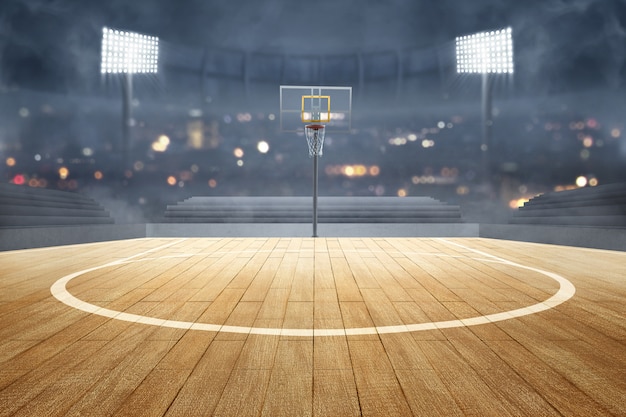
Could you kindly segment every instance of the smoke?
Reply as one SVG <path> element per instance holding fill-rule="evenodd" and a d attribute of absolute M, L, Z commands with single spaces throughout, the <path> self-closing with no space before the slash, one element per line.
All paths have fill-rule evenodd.
<path fill-rule="evenodd" d="M 267 0 L 262 2 L 247 0 L 187 0 L 183 3 L 159 0 L 82 0 L 4 0 L 0 6 L 0 61 L 5 51 L 5 78 L 14 76 L 11 63 L 34 65 L 30 75 L 48 78 L 56 84 L 79 85 L 78 89 L 89 89 L 89 80 L 98 65 L 100 27 L 105 25 L 153 34 L 173 44 L 240 50 L 246 52 L 266 52 L 292 54 L 349 54 L 431 47 L 452 41 L 456 36 L 510 25 L 514 28 L 517 82 L 534 93 L 545 94 L 561 91 L 570 83 L 591 87 L 602 84 L 611 88 L 623 87 L 626 69 L 626 3 L 622 0 L 530 0 L 523 2 L 492 0 L 442 0 L 437 2 L 409 0 L 319 0 L 314 2 L 298 0 Z M 22 60 L 25 50 L 36 58 Z"/>
<path fill-rule="evenodd" d="M 143 212 L 139 206 L 133 205 L 130 202 L 139 200 L 130 196 L 121 196 L 116 194 L 118 191 L 111 188 L 99 187 L 92 187 L 85 193 L 97 202 L 109 212 L 116 224 L 140 224 L 148 222 Z"/>
<path fill-rule="evenodd" d="M 626 42 L 626 3 L 618 0 L 544 0 L 536 3 L 536 7 L 527 7 L 527 12 L 515 13 L 512 23 L 515 33 L 516 65 L 525 78 L 525 84 L 539 94 L 558 92 L 566 88 L 571 84 L 575 84 L 582 88 L 591 88 L 602 86 L 617 88 L 623 86 L 626 51 L 623 46 Z"/>

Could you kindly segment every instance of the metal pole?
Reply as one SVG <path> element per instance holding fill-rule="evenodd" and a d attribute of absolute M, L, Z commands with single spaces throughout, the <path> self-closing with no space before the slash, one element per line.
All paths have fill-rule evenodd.
<path fill-rule="evenodd" d="M 123 100 L 123 112 L 122 117 L 123 127 L 122 146 L 122 165 L 121 173 L 124 178 L 125 171 L 130 168 L 129 167 L 131 140 L 131 128 L 133 124 L 132 113 L 132 98 L 133 94 L 132 87 L 132 73 L 125 73 L 122 86 Z"/>
<path fill-rule="evenodd" d="M 482 73 L 482 110 L 483 138 L 481 147 L 483 168 L 483 183 L 487 186 L 489 191 L 492 191 L 492 182 L 490 166 L 490 156 L 491 150 L 493 117 L 492 114 L 492 79 L 489 73 Z"/>
<path fill-rule="evenodd" d="M 316 151 L 313 156 L 313 236 L 311 236 L 315 238 L 319 236 L 317 236 L 317 211 L 318 189 L 318 155 Z"/>

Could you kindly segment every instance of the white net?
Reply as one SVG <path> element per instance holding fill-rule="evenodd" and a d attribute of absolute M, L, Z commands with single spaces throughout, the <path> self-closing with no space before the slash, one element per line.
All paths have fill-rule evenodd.
<path fill-rule="evenodd" d="M 309 152 L 309 156 L 316 156 L 314 155 L 323 156 L 323 148 L 325 133 L 325 125 L 313 124 L 315 125 L 305 125 L 305 134 L 308 146 Z"/>

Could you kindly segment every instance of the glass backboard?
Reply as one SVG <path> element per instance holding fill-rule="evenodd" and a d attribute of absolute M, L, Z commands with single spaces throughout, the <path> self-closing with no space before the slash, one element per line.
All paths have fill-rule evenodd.
<path fill-rule="evenodd" d="M 282 132 L 303 132 L 305 124 L 316 123 L 324 124 L 327 132 L 349 132 L 351 128 L 352 96 L 352 87 L 322 86 L 280 86 L 280 127 Z"/>

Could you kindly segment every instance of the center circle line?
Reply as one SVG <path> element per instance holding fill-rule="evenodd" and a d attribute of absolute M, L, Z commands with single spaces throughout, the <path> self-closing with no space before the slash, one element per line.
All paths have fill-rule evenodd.
<path fill-rule="evenodd" d="M 461 319 L 410 324 L 353 328 L 333 328 L 327 329 L 305 328 L 275 328 L 236 326 L 173 320 L 152 317 L 112 310 L 80 300 L 67 290 L 67 284 L 72 280 L 84 274 L 117 265 L 164 258 L 136 258 L 174 245 L 180 241 L 169 243 L 136 255 L 72 273 L 57 280 L 50 288 L 51 294 L 62 303 L 84 312 L 122 321 L 169 328 L 215 332 L 299 337 L 342 336 L 376 334 L 386 334 L 412 332 L 450 328 L 467 327 L 498 322 L 533 314 L 551 309 L 563 303 L 573 297 L 576 291 L 574 285 L 567 279 L 555 273 L 520 264 L 443 239 L 441 241 L 481 255 L 487 259 L 466 257 L 464 259 L 479 260 L 483 262 L 495 262 L 535 272 L 559 282 L 559 290 L 548 299 L 532 305 L 508 311 Z M 166 256 L 172 258 L 178 258 L 207 255 L 202 253 Z M 252 251 L 221 251 L 229 254 Z M 445 254 L 428 254 L 432 256 L 443 256 L 460 257 Z"/>

